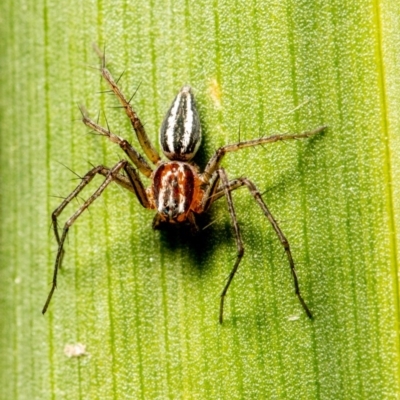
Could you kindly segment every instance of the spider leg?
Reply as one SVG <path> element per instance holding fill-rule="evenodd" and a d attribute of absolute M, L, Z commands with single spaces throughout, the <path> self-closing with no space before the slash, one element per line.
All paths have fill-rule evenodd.
<path fill-rule="evenodd" d="M 203 180 L 207 183 L 212 176 L 214 172 L 218 169 L 223 158 L 226 153 L 237 151 L 244 148 L 252 147 L 264 144 L 276 142 L 281 141 L 298 139 L 307 138 L 311 137 L 323 131 L 327 126 L 322 126 L 311 131 L 305 132 L 298 134 L 279 134 L 267 137 L 244 141 L 233 144 L 220 147 L 211 158 L 206 166 L 203 175 L 202 173 Z"/>
<path fill-rule="evenodd" d="M 205 212 L 209 210 L 210 207 L 215 200 L 216 193 L 219 188 L 222 193 L 220 197 L 221 197 L 225 195 L 224 186 L 220 189 L 218 185 L 220 181 L 220 176 L 218 172 L 215 172 L 209 181 L 209 185 L 208 186 L 201 205 L 201 212 Z"/>
<path fill-rule="evenodd" d="M 52 214 L 52 224 L 54 233 L 58 244 L 60 244 L 60 239 L 58 229 L 57 217 L 70 202 L 73 198 L 77 198 L 79 193 L 93 178 L 97 173 L 102 175 L 106 177 L 111 169 L 101 165 L 96 167 L 95 167 L 87 173 L 86 173 L 81 182 L 75 190 L 66 198 L 63 201 Z M 136 191 L 127 177 L 121 174 L 116 174 L 114 177 L 114 181 L 119 185 L 128 190 L 136 194 Z M 60 267 L 61 269 L 62 260 L 64 253 L 64 249 L 61 254 L 60 263 Z"/>
<path fill-rule="evenodd" d="M 144 187 L 142 182 L 141 181 L 140 177 L 134 168 L 128 163 L 124 166 L 124 169 L 132 186 L 137 197 L 139 201 L 144 208 L 150 208 L 150 204 L 146 193 L 146 189 Z"/>
<path fill-rule="evenodd" d="M 225 186 L 219 186 L 214 189 L 214 191 L 207 200 L 208 208 L 204 211 L 207 211 L 212 204 L 219 199 L 225 195 Z M 226 185 L 227 188 L 230 192 L 239 188 L 243 186 L 244 185 L 241 179 L 234 179 L 230 181 L 229 181 L 227 187 Z"/>
<path fill-rule="evenodd" d="M 147 162 L 140 153 L 135 150 L 129 142 L 108 130 L 102 127 L 91 119 L 89 117 L 87 112 L 83 106 L 80 106 L 80 110 L 82 115 L 82 120 L 84 124 L 99 134 L 108 138 L 112 142 L 118 144 L 121 148 L 135 165 L 144 176 L 150 177 L 152 170 Z"/>
<path fill-rule="evenodd" d="M 229 184 L 226 172 L 223 168 L 219 168 L 217 171 L 222 183 L 227 201 L 230 215 L 235 234 L 236 245 L 237 249 L 237 257 L 234 265 L 230 273 L 226 284 L 221 294 L 220 299 L 220 308 L 219 321 L 222 325 L 223 321 L 223 312 L 224 302 L 226 294 L 235 275 L 239 266 L 241 260 L 244 254 L 244 248 L 242 238 L 239 227 L 232 199 L 231 192 L 228 188 Z"/>
<path fill-rule="evenodd" d="M 58 249 L 54 266 L 52 286 L 42 311 L 43 315 L 46 312 L 57 285 L 57 277 L 61 262 L 64 250 L 63 249 L 64 243 L 69 229 L 83 212 L 100 196 L 108 185 L 113 181 L 125 188 L 137 194 L 138 199 L 143 206 L 147 207 L 149 203 L 145 191 L 137 173 L 128 163 L 125 159 L 118 162 L 115 166 L 110 169 L 101 165 L 93 168 L 84 176 L 79 184 L 62 202 L 52 213 L 52 219 L 54 232 L 58 245 Z M 101 174 L 106 178 L 98 188 L 65 223 L 62 231 L 62 235 L 60 236 L 57 225 L 57 218 L 73 198 L 77 197 L 84 187 L 89 184 L 96 174 Z M 118 173 L 123 168 L 128 175 L 128 178 Z"/>
<path fill-rule="evenodd" d="M 131 122 L 133 128 L 137 136 L 139 142 L 142 148 L 146 155 L 151 161 L 154 164 L 158 164 L 161 160 L 159 155 L 151 143 L 145 131 L 144 127 L 135 111 L 132 108 L 130 104 L 131 99 L 127 100 L 119 88 L 112 75 L 106 67 L 105 58 L 104 54 L 100 55 L 101 60 L 101 68 L 100 70 L 103 77 L 106 81 L 118 99 L 125 111 L 127 115 Z"/>
<path fill-rule="evenodd" d="M 135 189 L 133 188 L 131 183 L 128 177 L 119 173 L 114 175 L 114 182 L 116 183 L 125 189 L 128 190 L 133 193 L 136 194 Z M 99 171 L 97 173 L 105 177 L 109 174 L 110 168 L 106 167 L 104 167 Z"/>
<path fill-rule="evenodd" d="M 215 195 L 214 201 L 223 196 L 226 192 L 230 192 L 242 186 L 246 186 L 257 203 L 271 224 L 277 235 L 286 253 L 294 282 L 295 293 L 307 316 L 311 319 L 313 318 L 312 314 L 305 302 L 301 294 L 297 275 L 291 251 L 289 243 L 279 226 L 277 222 L 265 204 L 260 193 L 254 184 L 248 179 L 243 177 L 230 181 L 224 188 L 219 188 Z"/>
<path fill-rule="evenodd" d="M 143 185 L 141 181 L 140 177 L 134 168 L 133 168 L 128 162 L 124 168 L 127 176 L 120 174 L 114 174 L 114 182 L 135 194 L 137 197 L 141 205 L 145 208 L 151 207 L 146 194 L 146 190 Z M 107 178 L 110 169 L 103 166 L 103 169 L 98 172 Z"/>
<path fill-rule="evenodd" d="M 197 224 L 195 214 L 192 212 L 191 211 L 188 215 L 188 221 L 190 225 L 190 227 L 192 234 L 197 234 L 195 233 L 199 232 L 199 228 Z"/>

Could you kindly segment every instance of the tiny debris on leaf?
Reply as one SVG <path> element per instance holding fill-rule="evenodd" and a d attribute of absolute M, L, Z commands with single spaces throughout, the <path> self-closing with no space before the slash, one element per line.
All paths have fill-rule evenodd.
<path fill-rule="evenodd" d="M 88 355 L 88 353 L 86 353 L 86 345 L 79 343 L 75 343 L 77 344 L 69 344 L 65 345 L 64 350 L 64 354 L 68 357 L 70 358 L 75 357 L 80 357 Z"/>

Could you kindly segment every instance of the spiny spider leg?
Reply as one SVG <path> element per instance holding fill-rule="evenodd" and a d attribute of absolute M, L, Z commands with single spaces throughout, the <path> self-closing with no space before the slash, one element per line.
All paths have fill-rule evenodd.
<path fill-rule="evenodd" d="M 218 173 L 219 172 L 215 172 L 211 178 L 210 180 L 203 199 L 202 204 L 202 212 L 204 212 L 208 211 L 215 199 L 216 192 L 218 191 L 219 187 L 218 185 L 220 181 L 220 177 Z M 217 198 L 224 196 L 225 194 L 223 188 L 219 190 L 223 191 L 222 192 L 222 195 Z"/>
<path fill-rule="evenodd" d="M 66 206 L 70 203 L 73 198 L 77 198 L 80 191 L 92 180 L 96 173 L 97 173 L 106 177 L 109 173 L 110 169 L 104 166 L 99 166 L 94 168 L 87 173 L 84 177 L 79 177 L 82 181 L 78 186 L 68 197 L 63 199 L 63 201 L 52 214 L 52 221 L 53 231 L 57 241 L 58 245 L 60 245 L 60 240 L 58 228 L 57 218 Z M 137 193 L 131 182 L 129 178 L 121 174 L 115 174 L 114 177 L 114 181 L 119 185 L 137 195 Z M 63 256 L 65 252 L 63 248 L 59 263 L 59 268 L 61 268 Z"/>
<path fill-rule="evenodd" d="M 120 174 L 114 174 L 114 182 L 133 193 L 136 194 L 135 188 L 132 185 L 131 181 L 127 176 Z M 107 167 L 102 167 L 104 168 L 97 172 L 102 176 L 106 177 L 108 176 L 110 169 Z"/>
<path fill-rule="evenodd" d="M 124 168 L 127 176 L 120 174 L 114 174 L 114 182 L 126 189 L 130 191 L 136 195 L 140 203 L 145 209 L 150 207 L 145 188 L 144 187 L 138 174 L 134 168 L 128 163 Z M 110 168 L 104 167 L 98 173 L 106 177 L 109 173 Z"/>
<path fill-rule="evenodd" d="M 146 189 L 145 189 L 141 180 L 138 174 L 134 168 L 128 163 L 127 163 L 124 168 L 125 171 L 137 197 L 141 205 L 145 208 L 150 208 L 150 204 L 146 193 Z"/>
<path fill-rule="evenodd" d="M 100 166 L 94 167 L 83 176 L 79 184 L 67 197 L 63 199 L 62 203 L 53 211 L 52 216 L 52 223 L 54 232 L 58 245 L 60 245 L 60 238 L 58 230 L 57 218 L 69 203 L 75 198 L 76 198 L 86 185 L 90 183 L 96 174 L 100 174 L 106 177 L 110 174 L 110 169 L 102 165 L 98 165 Z M 135 192 L 129 179 L 121 174 L 114 174 L 114 181 L 126 189 L 134 193 Z"/>
<path fill-rule="evenodd" d="M 223 196 L 224 194 L 229 193 L 228 204 L 231 199 L 230 192 L 243 186 L 246 186 L 257 203 L 271 224 L 277 235 L 286 253 L 293 278 L 295 290 L 295 293 L 304 310 L 309 318 L 313 318 L 312 314 L 301 295 L 296 271 L 289 243 L 279 226 L 277 222 L 265 204 L 260 193 L 254 184 L 249 179 L 242 177 L 231 181 L 226 184 L 215 193 L 214 201 Z M 226 286 L 223 293 L 227 292 L 231 279 Z M 220 314 L 222 316 L 222 309 Z"/>
<path fill-rule="evenodd" d="M 208 207 L 209 207 L 216 201 L 225 195 L 225 187 L 223 186 L 217 186 L 219 187 L 214 190 L 214 192 L 207 201 L 208 203 Z M 230 192 L 237 189 L 243 186 L 243 185 L 242 181 L 238 178 L 239 179 L 234 179 L 230 181 L 229 182 L 227 188 Z"/>
<path fill-rule="evenodd" d="M 130 104 L 130 100 L 128 101 L 122 93 L 110 72 L 106 67 L 105 62 L 105 54 L 99 55 L 101 59 L 101 68 L 100 70 L 103 77 L 109 85 L 111 89 L 114 93 L 120 102 L 126 113 L 131 122 L 133 128 L 137 136 L 139 142 L 146 156 L 150 159 L 153 164 L 157 165 L 161 160 L 159 155 L 150 141 L 145 131 L 144 127 L 136 113 L 132 108 Z"/>
<path fill-rule="evenodd" d="M 125 160 L 121 160 L 113 167 L 109 169 L 101 165 L 93 168 L 84 176 L 78 186 L 63 201 L 52 214 L 52 219 L 54 228 L 54 232 L 58 243 L 58 249 L 54 267 L 52 286 L 42 311 L 43 315 L 46 312 L 57 285 L 57 276 L 63 252 L 63 246 L 69 229 L 77 219 L 102 193 L 109 184 L 113 181 L 128 189 L 137 193 L 143 187 L 137 174 L 133 168 L 128 168 L 129 163 Z M 66 222 L 63 229 L 61 237 L 60 238 L 57 226 L 57 218 L 72 199 L 76 197 L 93 178 L 97 174 L 105 175 L 106 178 L 98 188 L 84 203 Z M 144 189 L 138 198 L 142 205 L 148 204 L 148 200 Z M 129 181 L 118 172 L 123 169 L 128 173 Z M 133 187 L 129 187 L 128 182 L 130 181 Z M 138 179 L 139 185 L 135 179 Z M 132 176 L 132 170 L 134 173 Z"/>
<path fill-rule="evenodd" d="M 235 238 L 237 250 L 237 257 L 234 266 L 229 274 L 227 282 L 221 294 L 220 299 L 220 308 L 219 321 L 222 325 L 223 321 L 223 313 L 224 301 L 226 294 L 239 266 L 241 260 L 244 254 L 244 248 L 242 239 L 236 215 L 231 194 L 230 190 L 228 188 L 229 184 L 226 172 L 223 168 L 219 168 L 217 171 L 222 183 L 227 201 L 229 211 L 231 218 L 232 223 L 235 233 Z"/>
<path fill-rule="evenodd" d="M 324 130 L 327 126 L 321 126 L 314 130 L 298 134 L 283 134 L 273 135 L 268 137 L 255 139 L 241 142 L 235 144 L 227 145 L 220 147 L 211 158 L 207 164 L 202 177 L 205 182 L 208 182 L 213 173 L 218 169 L 221 162 L 223 158 L 226 153 L 231 152 L 237 151 L 244 148 L 257 146 L 259 145 L 281 141 L 298 139 L 311 137 L 319 133 Z"/>
<path fill-rule="evenodd" d="M 97 123 L 90 119 L 85 108 L 82 106 L 80 106 L 80 110 L 82 115 L 82 120 L 84 124 L 99 134 L 108 138 L 112 142 L 118 144 L 121 148 L 128 156 L 135 165 L 145 176 L 150 177 L 152 170 L 147 162 L 140 153 L 135 150 L 129 142 L 97 124 Z"/>

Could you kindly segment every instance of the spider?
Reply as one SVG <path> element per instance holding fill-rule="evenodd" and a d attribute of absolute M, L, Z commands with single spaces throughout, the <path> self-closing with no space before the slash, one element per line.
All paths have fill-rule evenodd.
<path fill-rule="evenodd" d="M 175 98 L 165 116 L 160 131 L 160 146 L 168 160 L 164 161 L 150 141 L 140 120 L 130 103 L 132 98 L 128 100 L 122 93 L 112 75 L 106 67 L 104 54 L 102 55 L 101 74 L 121 104 L 131 123 L 143 152 L 154 166 L 154 170 L 150 164 L 129 142 L 90 119 L 86 110 L 81 106 L 82 122 L 98 134 L 106 137 L 112 142 L 118 144 L 130 160 L 121 160 L 110 168 L 100 165 L 93 168 L 85 174 L 77 186 L 52 213 L 52 221 L 54 233 L 58 246 L 54 267 L 52 285 L 42 311 L 43 315 L 47 310 L 57 285 L 57 278 L 64 252 L 63 248 L 69 229 L 81 215 L 103 192 L 110 183 L 114 182 L 135 194 L 139 202 L 144 208 L 156 210 L 152 228 L 156 229 L 165 224 L 189 224 L 193 230 L 197 232 L 196 216 L 208 211 L 215 201 L 225 196 L 234 232 L 237 251 L 235 262 L 220 297 L 219 323 L 223 322 L 224 303 L 226 295 L 244 254 L 243 242 L 232 199 L 231 192 L 241 187 L 246 187 L 272 226 L 287 256 L 294 283 L 295 293 L 307 316 L 312 320 L 312 314 L 301 295 L 291 250 L 288 241 L 252 181 L 245 177 L 229 180 L 226 171 L 220 164 L 226 154 L 245 148 L 281 141 L 308 138 L 324 131 L 325 125 L 314 130 L 297 134 L 281 134 L 244 141 L 220 147 L 213 155 L 202 173 L 192 159 L 200 146 L 201 138 L 201 129 L 199 116 L 191 88 L 187 85 L 183 86 Z M 65 223 L 61 235 L 58 229 L 57 219 L 65 208 L 98 173 L 106 178 L 97 189 L 75 212 Z M 146 189 L 141 180 L 139 173 L 152 180 L 150 186 Z"/>

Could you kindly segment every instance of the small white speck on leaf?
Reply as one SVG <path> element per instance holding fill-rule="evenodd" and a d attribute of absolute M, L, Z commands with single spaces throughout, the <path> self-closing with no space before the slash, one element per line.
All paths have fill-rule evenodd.
<path fill-rule="evenodd" d="M 80 357 L 89 355 L 86 352 L 86 345 L 79 343 L 75 343 L 77 344 L 69 344 L 65 345 L 64 350 L 64 354 L 68 357 L 70 358 L 75 357 Z"/>

